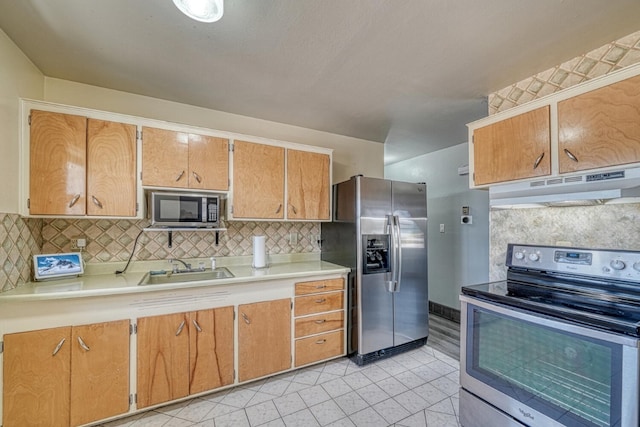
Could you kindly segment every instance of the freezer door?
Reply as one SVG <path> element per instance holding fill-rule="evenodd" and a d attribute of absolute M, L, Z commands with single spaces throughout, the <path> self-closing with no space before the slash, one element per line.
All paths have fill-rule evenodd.
<path fill-rule="evenodd" d="M 422 184 L 407 183 L 394 181 L 392 187 L 393 215 L 397 216 L 400 236 L 401 270 L 400 279 L 397 289 L 393 294 L 394 298 L 394 346 L 399 345 L 428 336 L 428 293 L 427 270 L 427 215 L 426 186 Z"/>

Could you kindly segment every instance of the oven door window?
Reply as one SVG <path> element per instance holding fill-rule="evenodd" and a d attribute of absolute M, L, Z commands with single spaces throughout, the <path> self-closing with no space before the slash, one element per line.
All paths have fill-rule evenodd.
<path fill-rule="evenodd" d="M 621 413 L 620 400 L 622 389 L 622 346 L 544 326 L 485 310 L 471 305 L 468 311 L 467 358 L 467 372 L 475 378 L 566 426 L 619 426 Z"/>

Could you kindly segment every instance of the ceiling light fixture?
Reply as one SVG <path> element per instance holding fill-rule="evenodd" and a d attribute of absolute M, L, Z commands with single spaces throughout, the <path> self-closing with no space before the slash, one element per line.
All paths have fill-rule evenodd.
<path fill-rule="evenodd" d="M 195 20 L 208 23 L 216 22 L 222 18 L 223 14 L 223 0 L 173 0 L 173 2 L 179 10 L 189 17 Z"/>

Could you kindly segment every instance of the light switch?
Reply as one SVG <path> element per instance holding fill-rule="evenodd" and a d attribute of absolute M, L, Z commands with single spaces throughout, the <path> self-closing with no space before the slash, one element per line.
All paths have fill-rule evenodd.
<path fill-rule="evenodd" d="M 440 233 L 444 233 L 445 231 L 445 224 L 440 224 Z"/>

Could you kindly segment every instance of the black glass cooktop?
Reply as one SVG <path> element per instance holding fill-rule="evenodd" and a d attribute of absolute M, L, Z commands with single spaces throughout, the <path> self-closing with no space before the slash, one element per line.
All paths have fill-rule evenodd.
<path fill-rule="evenodd" d="M 466 286 L 461 289 L 463 294 L 546 315 L 614 332 L 640 337 L 640 289 L 629 283 L 606 282 L 584 278 L 573 280 L 544 275 L 521 274 L 509 272 L 507 280 L 477 285 Z"/>

